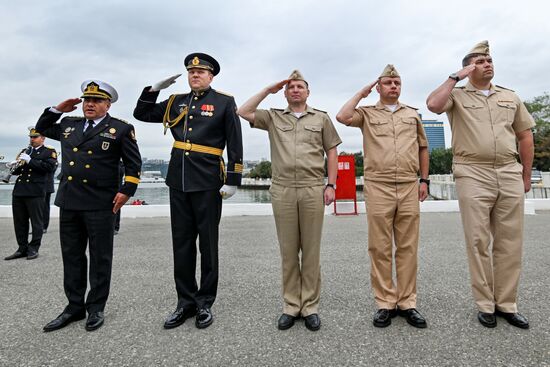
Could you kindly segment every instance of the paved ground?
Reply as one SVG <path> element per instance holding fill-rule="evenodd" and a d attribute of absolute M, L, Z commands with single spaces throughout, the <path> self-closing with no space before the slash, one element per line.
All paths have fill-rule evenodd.
<path fill-rule="evenodd" d="M 458 213 L 423 213 L 419 267 L 419 309 L 428 318 L 429 328 L 422 330 L 414 329 L 399 317 L 386 329 L 375 329 L 370 322 L 375 309 L 369 284 L 365 217 L 326 217 L 322 249 L 323 284 L 321 310 L 322 329 L 315 333 L 308 331 L 301 321 L 288 331 L 278 331 L 275 324 L 280 311 L 280 267 L 273 218 L 269 216 L 226 217 L 222 219 L 222 239 L 220 244 L 221 274 L 218 299 L 213 309 L 216 320 L 210 328 L 198 331 L 190 320 L 180 327 L 166 332 L 162 327 L 165 316 L 174 309 L 176 299 L 172 276 L 172 261 L 168 218 L 124 219 L 121 233 L 116 237 L 112 288 L 104 327 L 94 332 L 85 332 L 83 320 L 61 330 L 46 334 L 40 329 L 63 309 L 65 302 L 62 286 L 62 266 L 57 232 L 59 223 L 54 219 L 37 260 L 0 261 L 0 366 L 303 366 L 347 366 L 368 365 L 391 366 L 433 366 L 482 365 L 533 366 L 550 365 L 549 273 L 550 257 L 548 252 L 550 212 L 542 212 L 535 216 L 527 216 L 524 267 L 520 292 L 520 310 L 531 319 L 531 330 L 513 328 L 500 318 L 497 329 L 487 329 L 478 324 L 469 286 L 467 265 Z M 0 254 L 4 257 L 16 249 L 11 219 L 0 218 Z"/>

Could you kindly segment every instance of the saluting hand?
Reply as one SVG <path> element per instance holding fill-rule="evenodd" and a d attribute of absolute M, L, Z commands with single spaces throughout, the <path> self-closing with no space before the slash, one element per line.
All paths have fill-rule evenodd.
<path fill-rule="evenodd" d="M 159 90 L 165 89 L 174 84 L 176 79 L 180 77 L 182 74 L 180 73 L 167 78 L 160 81 L 154 84 L 153 85 L 150 89 L 151 92 L 161 91 Z"/>
<path fill-rule="evenodd" d="M 365 98 L 369 96 L 372 90 L 372 88 L 374 88 L 378 82 L 378 80 L 375 81 L 369 84 L 360 90 L 359 93 L 361 97 L 361 98 Z"/>
<path fill-rule="evenodd" d="M 271 94 L 275 94 L 281 90 L 289 81 L 289 79 L 286 79 L 271 85 L 266 88 L 269 93 Z"/>
<path fill-rule="evenodd" d="M 58 104 L 55 108 L 57 110 L 61 112 L 65 113 L 73 111 L 78 107 L 75 107 L 83 101 L 79 98 L 71 98 L 73 99 L 68 99 Z"/>
<path fill-rule="evenodd" d="M 475 64 L 470 64 L 459 71 L 457 72 L 456 73 L 460 80 L 462 80 L 471 74 L 475 69 Z"/>
<path fill-rule="evenodd" d="M 114 207 L 113 205 L 113 213 L 116 214 L 121 207 L 129 200 L 129 196 L 119 192 L 119 194 L 118 192 L 113 200 Z"/>

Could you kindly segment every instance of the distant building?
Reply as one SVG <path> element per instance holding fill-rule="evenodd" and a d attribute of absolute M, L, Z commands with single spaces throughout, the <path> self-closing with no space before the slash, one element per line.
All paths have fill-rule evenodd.
<path fill-rule="evenodd" d="M 422 120 L 422 123 L 425 130 L 429 145 L 429 150 L 430 152 L 434 149 L 440 148 L 445 149 L 445 139 L 443 122 L 435 120 Z"/>

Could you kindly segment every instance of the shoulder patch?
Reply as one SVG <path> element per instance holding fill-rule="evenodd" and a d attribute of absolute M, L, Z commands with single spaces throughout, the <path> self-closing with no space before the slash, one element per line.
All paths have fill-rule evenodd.
<path fill-rule="evenodd" d="M 213 90 L 217 93 L 230 97 L 232 97 L 234 96 L 226 92 L 214 89 L 216 90 Z"/>
<path fill-rule="evenodd" d="M 499 87 L 498 88 L 510 91 L 515 92 L 514 90 L 504 87 L 497 85 L 495 85 L 495 87 Z"/>

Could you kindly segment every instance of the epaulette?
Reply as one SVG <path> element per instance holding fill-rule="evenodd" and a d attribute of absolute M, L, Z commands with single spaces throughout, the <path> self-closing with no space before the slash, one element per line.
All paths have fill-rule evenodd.
<path fill-rule="evenodd" d="M 217 90 L 213 90 L 218 93 L 229 97 L 233 97 L 234 96 L 230 94 L 216 89 Z"/>
<path fill-rule="evenodd" d="M 377 106 L 375 105 L 366 105 L 362 106 L 358 106 L 361 108 L 374 108 Z"/>
<path fill-rule="evenodd" d="M 452 89 L 465 89 L 465 86 L 456 86 Z"/>
<path fill-rule="evenodd" d="M 284 112 L 284 109 L 278 108 L 269 108 L 274 111 Z"/>
<path fill-rule="evenodd" d="M 512 92 L 516 92 L 514 90 L 504 87 L 497 85 L 494 86 L 497 87 L 501 89 L 507 90 Z"/>
<path fill-rule="evenodd" d="M 313 110 L 327 114 L 327 112 L 316 108 L 313 108 Z"/>
<path fill-rule="evenodd" d="M 126 124 L 131 124 L 127 121 L 119 118 L 116 118 L 111 116 L 111 119 L 116 120 L 122 122 Z"/>
<path fill-rule="evenodd" d="M 405 107 L 406 107 L 410 108 L 414 110 L 418 110 L 418 108 L 408 105 L 404 104 L 401 104 Z"/>
<path fill-rule="evenodd" d="M 48 145 L 44 145 L 45 147 L 51 150 L 54 150 L 55 152 L 55 147 Z"/>

